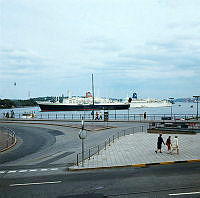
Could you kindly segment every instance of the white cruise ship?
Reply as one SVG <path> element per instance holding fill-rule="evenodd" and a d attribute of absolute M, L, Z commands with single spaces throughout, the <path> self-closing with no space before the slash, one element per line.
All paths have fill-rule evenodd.
<path fill-rule="evenodd" d="M 133 93 L 133 94 L 132 98 L 128 98 L 128 102 L 130 103 L 130 108 L 144 108 L 148 107 L 152 108 L 159 107 L 171 107 L 172 103 L 167 100 L 149 99 L 151 98 L 145 99 L 138 99 L 137 97 L 137 93 Z"/>

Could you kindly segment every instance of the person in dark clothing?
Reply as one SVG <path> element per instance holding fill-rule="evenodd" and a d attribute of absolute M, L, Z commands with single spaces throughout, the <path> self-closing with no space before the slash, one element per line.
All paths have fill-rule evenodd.
<path fill-rule="evenodd" d="M 146 116 L 147 118 L 146 112 L 144 112 L 144 120 L 146 120 Z"/>
<path fill-rule="evenodd" d="M 161 148 L 162 150 L 162 142 L 165 146 L 164 140 L 163 142 L 162 134 L 160 134 L 158 138 L 157 145 L 157 150 L 155 152 L 157 153 L 160 149 L 160 153 L 162 153 Z"/>

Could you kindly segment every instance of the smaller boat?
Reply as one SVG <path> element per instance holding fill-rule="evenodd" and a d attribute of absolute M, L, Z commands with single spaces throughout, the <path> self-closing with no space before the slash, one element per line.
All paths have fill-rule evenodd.
<path fill-rule="evenodd" d="M 193 105 L 189 106 L 192 108 L 193 108 Z"/>
<path fill-rule="evenodd" d="M 24 119 L 28 119 L 35 118 L 36 117 L 34 113 L 33 112 L 31 113 L 26 113 L 26 112 L 22 114 L 22 118 Z"/>

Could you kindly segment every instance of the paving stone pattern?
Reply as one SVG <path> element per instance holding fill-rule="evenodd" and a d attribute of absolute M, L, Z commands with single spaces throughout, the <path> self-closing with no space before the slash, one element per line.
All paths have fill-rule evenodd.
<path fill-rule="evenodd" d="M 135 164 L 162 163 L 160 162 L 177 161 L 200 159 L 200 134 L 192 135 L 183 135 L 177 134 L 179 141 L 179 147 L 180 151 L 179 155 L 175 153 L 169 154 L 165 145 L 162 146 L 162 153 L 155 153 L 156 148 L 157 146 L 157 142 L 158 134 L 152 134 L 140 132 L 122 137 L 118 140 L 113 143 L 105 150 L 100 151 L 100 154 L 94 156 L 89 160 L 85 160 L 84 168 L 110 167 L 115 166 L 122 166 Z M 165 142 L 168 137 L 168 134 L 165 134 L 162 136 Z M 74 166 L 73 169 L 81 168 L 81 164 L 78 166 Z M 170 134 L 172 141 L 176 134 L 172 135 Z"/>

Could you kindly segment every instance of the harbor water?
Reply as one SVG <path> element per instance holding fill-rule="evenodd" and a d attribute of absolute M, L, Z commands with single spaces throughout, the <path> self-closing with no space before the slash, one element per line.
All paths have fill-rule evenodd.
<path fill-rule="evenodd" d="M 109 118 L 112 119 L 118 120 L 118 119 L 122 120 L 131 119 L 142 119 L 143 117 L 144 112 L 146 112 L 147 118 L 148 119 L 159 119 L 164 116 L 168 117 L 172 115 L 177 118 L 184 118 L 194 116 L 196 116 L 197 111 L 197 107 L 196 103 L 191 103 L 187 102 L 183 103 L 179 102 L 172 105 L 172 107 L 167 107 L 145 108 L 129 108 L 129 110 L 111 110 L 107 111 L 109 114 Z M 15 114 L 15 118 L 22 118 L 22 114 L 27 113 L 34 113 L 35 117 L 39 119 L 80 119 L 83 117 L 86 119 L 92 119 L 92 116 L 91 111 L 67 111 L 41 112 L 41 111 L 38 105 L 37 107 L 16 108 L 10 109 L 0 109 L 0 118 L 3 118 L 7 112 L 11 113 L 11 110 L 13 110 Z M 105 112 L 101 110 L 102 114 Z M 96 111 L 94 111 L 95 115 Z M 100 111 L 97 112 L 100 113 Z"/>

